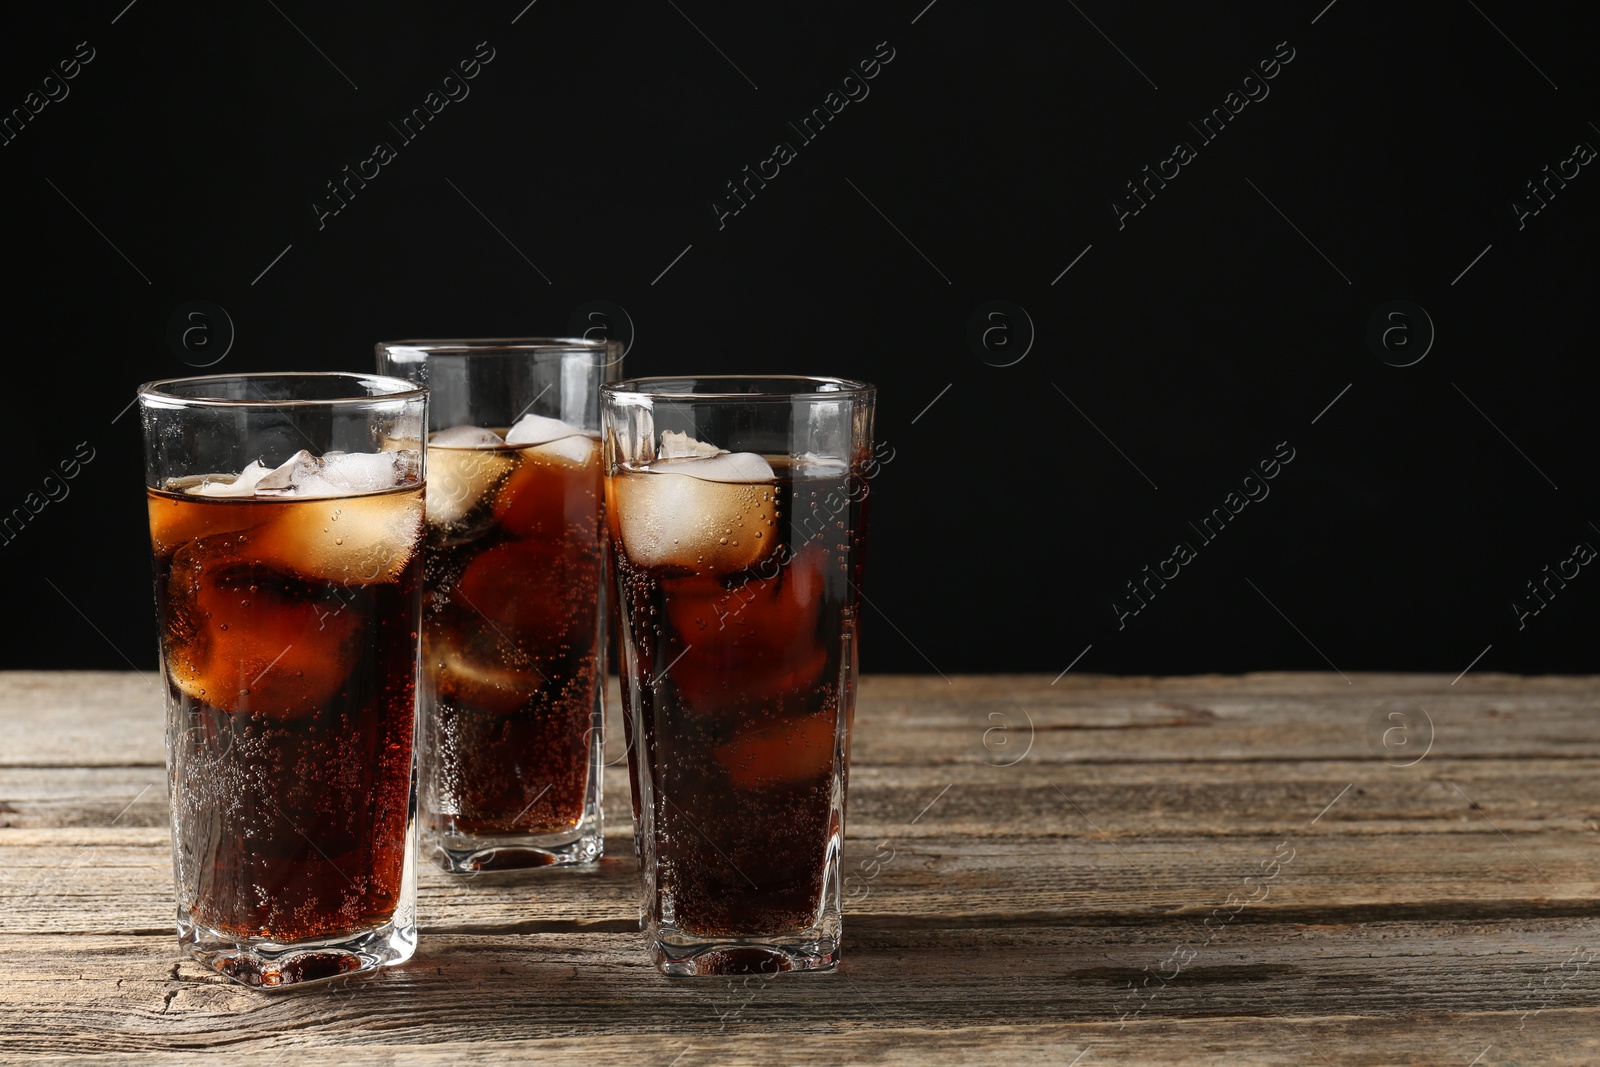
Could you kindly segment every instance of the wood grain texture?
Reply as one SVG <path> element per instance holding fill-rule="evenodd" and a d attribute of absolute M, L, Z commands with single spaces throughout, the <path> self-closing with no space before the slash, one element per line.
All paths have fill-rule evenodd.
<path fill-rule="evenodd" d="M 1255 886 L 1280 839 L 1230 842 L 1226 848 L 1177 841 L 1069 846 L 1059 843 L 913 843 L 898 847 L 874 879 L 867 874 L 880 853 L 874 843 L 852 841 L 846 848 L 846 915 L 914 925 L 929 915 L 945 922 L 993 921 L 1009 917 L 1031 926 L 1095 922 L 1146 923 L 1207 915 L 1234 894 L 1253 901 L 1244 921 L 1371 921 L 1397 917 L 1600 916 L 1596 879 L 1600 859 L 1589 837 L 1545 840 L 1520 852 L 1492 832 L 1449 838 L 1399 834 L 1376 846 L 1373 839 L 1289 838 L 1295 858 L 1263 892 Z M 171 870 L 165 832 L 151 829 L 137 847 L 85 835 L 71 846 L 16 843 L 2 854 L 9 869 L 0 887 L 0 934 L 108 934 L 122 931 L 155 932 L 171 929 Z M 637 915 L 637 876 L 626 840 L 611 838 L 612 852 L 596 869 L 578 872 L 489 875 L 459 881 L 425 870 L 419 882 L 419 915 L 425 931 L 517 932 L 584 927 L 631 929 Z"/>
<path fill-rule="evenodd" d="M 1379 760 L 1398 754 L 1373 751 L 1367 738 L 1369 720 L 1392 711 L 1430 716 L 1436 729 L 1432 755 L 1460 758 L 1600 758 L 1600 726 L 1593 714 L 1600 687 L 1595 679 L 1471 674 L 1455 682 L 1443 675 L 1354 674 L 1346 685 L 1337 675 L 1267 674 L 1150 679 L 1067 674 L 1054 683 L 1046 676 L 868 677 L 860 685 L 852 760 L 857 765 L 995 764 L 1013 758 L 1016 749 L 999 750 L 993 728 L 1003 727 L 1014 745 L 1025 746 L 1030 720 L 1035 743 L 1027 758 L 1036 764 L 1057 762 L 1322 759 Z M 8 724 L 0 743 L 0 766 L 160 766 L 164 760 L 161 691 L 156 675 L 125 672 L 0 672 L 0 720 Z M 610 708 L 618 706 L 613 678 Z"/>
<path fill-rule="evenodd" d="M 167 1063 L 201 1051 L 269 1067 L 294 1063 L 485 1063 L 527 1059 L 608 1064 L 940 1063 L 1195 1064 L 1600 1063 L 1600 720 L 1595 679 L 1368 675 L 1261 675 L 1167 679 L 1047 677 L 865 678 L 858 707 L 846 855 L 846 964 L 836 976 L 667 981 L 648 964 L 637 929 L 637 888 L 622 766 L 607 770 L 608 858 L 594 870 L 451 878 L 424 866 L 418 900 L 424 940 L 413 962 L 370 978 L 272 996 L 241 989 L 175 954 L 159 687 L 133 673 L 0 673 L 0 1061 Z M 1404 720 L 1404 745 L 1382 730 Z"/>

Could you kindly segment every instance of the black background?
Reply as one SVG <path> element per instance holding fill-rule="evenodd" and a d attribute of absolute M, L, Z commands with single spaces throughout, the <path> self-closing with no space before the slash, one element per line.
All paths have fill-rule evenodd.
<path fill-rule="evenodd" d="M 894 450 L 874 487 L 867 670 L 1184 672 L 1262 669 L 1466 669 L 1516 671 L 1591 671 L 1600 577 L 1588 566 L 1520 629 L 1512 598 L 1582 541 L 1600 546 L 1592 470 L 1592 325 L 1600 166 L 1588 165 L 1519 229 L 1512 201 L 1581 142 L 1598 147 L 1593 4 L 1422 3 L 1050 4 L 710 5 L 694 2 L 314 5 L 298 0 L 227 5 L 115 0 L 8 10 L 0 43 L 0 110 L 10 112 L 85 40 L 95 58 L 1 150 L 11 463 L 0 514 L 40 502 L 45 479 L 86 440 L 95 458 L 0 547 L 9 620 L 3 667 L 154 668 L 155 654 L 134 385 L 215 360 L 227 328 L 213 321 L 206 348 L 169 345 L 169 318 L 192 299 L 224 307 L 235 335 L 215 370 L 370 369 L 374 341 L 406 337 L 564 334 L 584 301 L 610 300 L 633 319 L 630 373 L 829 372 L 879 383 L 878 438 Z M 1390 367 L 1367 342 L 1368 318 L 1392 299 L 1424 307 L 1437 336 L 1421 363 Z M 1189 530 L 1283 441 L 1296 457 L 1211 545 Z M 482 42 L 495 56 L 411 144 L 390 129 Z M 883 41 L 894 56 L 811 144 L 790 130 Z M 1295 56 L 1209 145 L 1190 129 L 1282 43 Z M 1183 538 L 1199 556 L 1120 629 L 1111 599 Z M 1121 228 L 1109 201 L 1184 139 L 1198 156 Z M 781 140 L 798 156 L 721 227 L 711 202 Z M 319 229 L 314 203 L 384 140 L 398 157 Z M 988 350 L 968 344 L 969 318 L 992 299 L 1025 308 L 1000 323 Z M 1413 315 L 1393 337 L 1421 346 L 1427 328 Z"/>

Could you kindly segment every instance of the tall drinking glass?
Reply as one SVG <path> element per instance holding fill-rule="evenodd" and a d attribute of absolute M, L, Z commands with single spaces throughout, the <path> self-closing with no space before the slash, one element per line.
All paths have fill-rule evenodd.
<path fill-rule="evenodd" d="M 643 882 L 643 919 L 654 961 L 667 974 L 713 974 L 832 969 L 840 957 L 840 861 L 857 655 L 858 608 L 875 393 L 869 384 L 828 378 L 637 378 L 602 389 L 607 511 L 621 626 L 622 678 Z"/>
<path fill-rule="evenodd" d="M 412 751 L 421 581 L 425 391 L 399 379 L 353 374 L 265 374 L 204 377 L 151 382 L 139 388 L 162 669 L 167 699 L 167 744 L 179 940 L 186 950 L 218 971 L 250 986 L 278 987 L 370 970 L 409 958 L 416 942 L 413 848 L 415 777 Z"/>
<path fill-rule="evenodd" d="M 430 441 L 419 736 L 423 851 L 449 872 L 594 862 L 603 852 L 601 797 L 605 675 L 604 551 L 601 537 L 602 481 L 599 453 L 599 386 L 618 372 L 620 344 L 555 338 L 392 342 L 376 346 L 380 370 L 430 387 Z"/>

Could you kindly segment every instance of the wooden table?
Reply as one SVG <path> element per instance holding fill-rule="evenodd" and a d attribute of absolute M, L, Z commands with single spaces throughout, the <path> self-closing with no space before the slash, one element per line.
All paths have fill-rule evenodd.
<path fill-rule="evenodd" d="M 192 1051 L 232 1052 L 254 1064 L 566 1062 L 669 1065 L 810 1063 L 1311 1064 L 1592 1064 L 1600 1062 L 1600 753 L 1595 679 L 1465 676 L 1272 674 L 1151 680 L 1067 677 L 868 678 L 860 689 L 850 801 L 845 965 L 834 976 L 666 980 L 648 962 L 640 938 L 624 773 L 607 772 L 608 857 L 596 870 L 453 879 L 427 869 L 420 887 L 422 944 L 411 963 L 363 980 L 272 996 L 246 990 L 176 955 L 159 693 L 152 675 L 20 672 L 0 676 L 0 1059 L 85 1057 L 131 1064 L 171 1062 Z"/>

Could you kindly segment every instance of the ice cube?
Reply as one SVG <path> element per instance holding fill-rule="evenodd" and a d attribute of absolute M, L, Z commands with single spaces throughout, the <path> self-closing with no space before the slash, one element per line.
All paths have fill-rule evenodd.
<path fill-rule="evenodd" d="M 505 439 L 507 444 L 526 447 L 543 444 L 563 438 L 586 433 L 583 429 L 553 418 L 530 413 L 521 417 L 509 430 Z"/>
<path fill-rule="evenodd" d="M 807 475 L 837 477 L 846 474 L 850 468 L 848 462 L 841 458 L 822 455 L 809 451 L 795 457 L 794 464 L 796 470 Z"/>
<path fill-rule="evenodd" d="M 520 463 L 496 494 L 494 509 L 495 522 L 514 537 L 554 537 L 570 533 L 576 542 L 593 542 L 596 537 L 602 487 L 598 441 L 585 433 L 522 449 Z"/>
<path fill-rule="evenodd" d="M 473 445 L 462 447 L 442 445 L 435 440 L 430 442 L 426 496 L 427 521 L 436 526 L 450 526 L 458 523 L 482 501 L 491 495 L 495 487 L 514 465 L 514 457 L 506 451 Z"/>
<path fill-rule="evenodd" d="M 824 777 L 832 771 L 836 745 L 836 714 L 828 711 L 780 721 L 760 729 L 736 734 L 734 740 L 719 747 L 715 754 L 737 787 L 756 788 L 782 783 L 809 781 Z"/>
<path fill-rule="evenodd" d="M 382 492 L 400 487 L 414 480 L 411 476 L 415 461 L 410 454 L 402 452 L 350 453 L 330 452 L 323 456 L 320 474 L 321 482 L 329 489 L 328 495 L 363 494 Z M 297 495 L 309 495 L 302 488 Z"/>
<path fill-rule="evenodd" d="M 774 551 L 778 543 L 773 472 L 762 456 L 751 453 L 733 453 L 704 458 L 669 460 L 657 463 L 645 471 L 625 472 L 613 480 L 617 520 L 627 557 L 636 565 L 650 567 L 670 565 L 704 573 L 731 574 L 754 565 Z"/>
<path fill-rule="evenodd" d="M 575 467 L 588 465 L 597 459 L 599 443 L 598 435 L 591 435 L 586 433 L 562 438 L 524 450 L 525 454 L 532 454 L 539 457 L 556 457 Z"/>
<path fill-rule="evenodd" d="M 422 662 L 424 684 L 433 687 L 438 695 L 460 706 L 492 714 L 505 714 L 518 710 L 538 692 L 543 679 L 531 670 L 520 670 L 507 664 L 508 654 L 516 650 L 496 647 L 504 641 L 486 628 L 472 638 L 430 630 L 423 637 Z"/>
<path fill-rule="evenodd" d="M 308 589 L 271 568 L 239 558 L 232 538 L 200 538 L 177 552 L 168 585 L 168 618 L 164 634 L 168 676 L 189 696 L 230 712 L 259 712 L 276 716 L 299 716 L 319 709 L 346 683 L 363 631 L 362 616 L 336 593 Z"/>
<path fill-rule="evenodd" d="M 468 567 L 451 593 L 459 615 L 471 619 L 475 628 L 484 623 L 506 646 L 510 663 L 535 671 L 534 660 L 549 660 L 560 656 L 564 648 L 594 640 L 599 574 L 598 561 L 574 559 L 557 546 L 525 541 L 502 543 L 480 554 Z"/>
<path fill-rule="evenodd" d="M 719 453 L 704 457 L 660 459 L 648 468 L 654 472 L 686 475 L 705 481 L 732 483 L 770 481 L 775 477 L 773 470 L 763 457 L 755 453 L 742 452 L 738 453 Z"/>
<path fill-rule="evenodd" d="M 400 450 L 365 453 L 328 452 L 321 458 L 303 449 L 271 471 L 258 460 L 253 460 L 237 475 L 205 475 L 195 484 L 184 487 L 185 494 L 208 497 L 293 496 L 331 496 L 378 492 L 402 486 L 414 480 L 417 458 L 415 451 Z"/>
<path fill-rule="evenodd" d="M 657 458 L 664 459 L 708 457 L 715 456 L 724 453 L 718 447 L 689 437 L 687 433 L 674 431 L 663 431 L 661 435 L 661 446 Z"/>
<path fill-rule="evenodd" d="M 487 428 L 469 425 L 459 425 L 435 432 L 428 437 L 429 447 L 460 448 L 484 448 L 497 447 L 505 444 L 505 439 L 494 431 Z"/>
<path fill-rule="evenodd" d="M 506 542 L 478 554 L 449 592 L 450 614 L 458 621 L 426 628 L 423 664 L 443 696 L 484 711 L 509 711 L 521 706 L 551 681 L 545 671 L 575 649 L 586 655 L 598 632 L 599 561 L 574 559 L 556 546 L 535 542 Z"/>
<path fill-rule="evenodd" d="M 830 557 L 820 544 L 808 543 L 773 576 L 764 570 L 731 590 L 721 581 L 700 577 L 666 578 L 667 613 L 673 629 L 694 647 L 670 671 L 682 700 L 702 715 L 727 715 L 749 705 L 752 693 L 770 696 L 816 692 L 826 665 L 826 650 L 816 637 Z"/>
<path fill-rule="evenodd" d="M 278 467 L 255 480 L 255 493 L 297 497 L 331 497 L 383 492 L 406 484 L 412 480 L 416 462 L 415 454 L 407 451 L 390 451 L 370 453 L 349 453 L 332 450 L 319 458 L 303 448 Z"/>
<path fill-rule="evenodd" d="M 294 493 L 298 484 L 310 482 L 320 472 L 321 461 L 307 450 L 302 449 L 276 468 L 257 478 L 254 487 L 257 492 Z"/>
<path fill-rule="evenodd" d="M 199 483 L 183 489 L 186 494 L 209 497 L 247 497 L 255 494 L 259 481 L 270 472 L 260 461 L 252 461 L 237 476 L 219 475 L 205 475 Z"/>
<path fill-rule="evenodd" d="M 255 549 L 260 559 L 307 579 L 364 585 L 395 580 L 420 548 L 424 504 L 417 493 L 363 493 L 331 499 L 307 499 L 284 503 L 270 524 L 255 537 Z"/>

